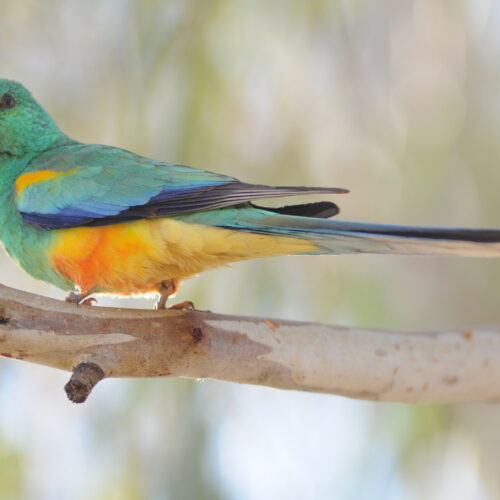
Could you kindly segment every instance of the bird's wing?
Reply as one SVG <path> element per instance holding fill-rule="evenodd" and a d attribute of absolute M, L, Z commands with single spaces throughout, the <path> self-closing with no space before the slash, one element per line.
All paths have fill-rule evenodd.
<path fill-rule="evenodd" d="M 86 145 L 77 143 L 50 150 L 38 156 L 32 161 L 28 170 L 17 178 L 15 185 L 15 202 L 25 222 L 46 229 L 57 229 L 90 225 L 106 225 L 135 220 L 184 214 L 237 205 L 261 198 L 279 197 L 311 192 L 342 193 L 347 190 L 332 188 L 276 187 L 247 184 L 230 177 L 181 165 L 157 162 L 118 148 L 96 145 Z"/>

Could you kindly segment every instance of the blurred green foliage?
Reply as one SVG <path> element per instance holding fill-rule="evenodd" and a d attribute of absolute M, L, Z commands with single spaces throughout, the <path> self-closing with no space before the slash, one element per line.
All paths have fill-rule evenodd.
<path fill-rule="evenodd" d="M 22 490 L 23 474 L 23 467 L 22 452 L 14 449 L 0 440 L 0 500 L 8 500 L 16 497 L 18 493 Z"/>

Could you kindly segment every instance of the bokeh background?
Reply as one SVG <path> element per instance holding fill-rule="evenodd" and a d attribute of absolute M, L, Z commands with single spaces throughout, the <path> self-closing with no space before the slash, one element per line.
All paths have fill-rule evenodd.
<path fill-rule="evenodd" d="M 0 76 L 22 81 L 52 114 L 65 132 L 82 141 L 117 145 L 148 156 L 231 174 L 249 182 L 342 186 L 352 193 L 337 197 L 344 219 L 415 224 L 484 227 L 500 227 L 500 4 L 492 0 L 254 0 L 143 0 L 26 0 L 15 2 L 0 0 Z M 62 390 L 67 373 L 0 358 L 0 499 L 194 499 L 258 500 L 263 499 L 500 499 L 500 409 L 497 404 L 415 405 L 362 402 L 341 397 L 290 392 L 211 381 L 169 380 L 106 380 L 99 385 L 85 405 L 69 404 Z M 434 329 L 499 322 L 500 262 L 494 260 L 381 256 L 342 256 L 334 258 L 298 257 L 247 262 L 205 274 L 184 284 L 177 300 L 193 299 L 199 307 L 221 312 L 397 329 Z M 9 285 L 61 299 L 62 292 L 27 278 L 3 253 L 0 258 L 0 281 Z M 152 307 L 151 300 L 108 300 L 101 304 Z"/>

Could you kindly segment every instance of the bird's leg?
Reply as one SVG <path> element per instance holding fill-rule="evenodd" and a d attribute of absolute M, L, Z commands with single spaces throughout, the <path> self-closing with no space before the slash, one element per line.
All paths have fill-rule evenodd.
<path fill-rule="evenodd" d="M 91 291 L 83 293 L 79 293 L 72 291 L 68 293 L 65 299 L 66 302 L 73 303 L 79 305 L 91 306 L 93 302 L 97 303 L 97 300 L 94 298 L 88 298 L 93 292 Z"/>
<path fill-rule="evenodd" d="M 155 307 L 159 310 L 167 308 L 166 305 L 168 298 L 178 290 L 179 281 L 170 279 L 172 280 L 166 280 L 161 283 L 159 291 L 160 297 L 157 302 Z M 176 304 L 168 308 L 168 309 L 187 310 L 194 310 L 194 304 L 190 301 L 185 301 L 181 303 Z"/>
<path fill-rule="evenodd" d="M 166 280 L 161 282 L 159 290 L 160 296 L 156 303 L 155 308 L 159 310 L 162 309 L 166 309 L 166 304 L 169 298 L 177 289 L 176 285 L 173 280 Z"/>

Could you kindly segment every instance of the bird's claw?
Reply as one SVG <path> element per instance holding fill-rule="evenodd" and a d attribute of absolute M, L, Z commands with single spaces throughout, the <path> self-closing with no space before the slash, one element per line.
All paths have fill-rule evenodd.
<path fill-rule="evenodd" d="M 90 297 L 80 302 L 78 305 L 85 306 L 91 306 L 95 303 L 96 304 L 98 303 L 97 299 L 93 297 Z"/>
<path fill-rule="evenodd" d="M 76 304 L 74 305 L 92 306 L 93 303 L 97 303 L 97 299 L 88 296 L 91 294 L 80 294 L 76 292 L 72 291 L 68 293 L 65 299 L 66 302 Z"/>
<path fill-rule="evenodd" d="M 172 305 L 166 309 L 174 310 L 178 310 L 191 311 L 195 310 L 194 302 L 190 301 L 186 301 L 176 304 Z"/>

